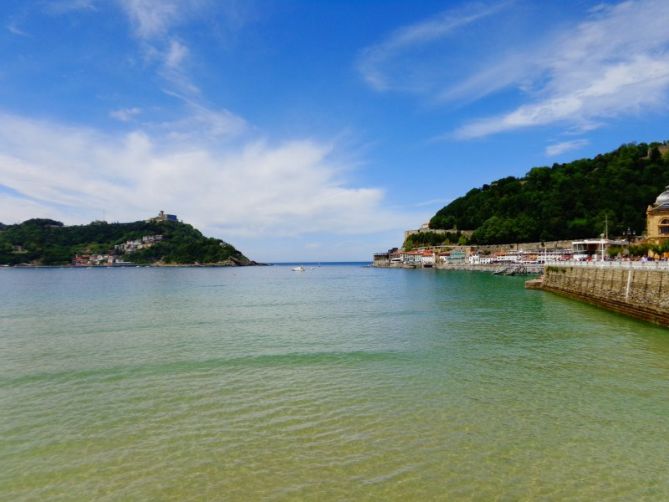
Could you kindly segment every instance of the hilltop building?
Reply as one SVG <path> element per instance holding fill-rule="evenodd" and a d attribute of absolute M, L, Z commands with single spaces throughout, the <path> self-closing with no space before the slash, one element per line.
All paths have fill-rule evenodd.
<path fill-rule="evenodd" d="M 432 233 L 446 236 L 447 234 L 458 235 L 463 235 L 470 238 L 473 233 L 473 230 L 460 230 L 456 228 L 448 229 L 433 229 L 429 227 L 429 222 L 421 224 L 420 228 L 412 230 L 406 230 L 404 233 L 404 241 L 410 236 L 415 234 L 426 233 Z"/>
<path fill-rule="evenodd" d="M 161 222 L 168 221 L 177 222 L 178 220 L 176 215 L 170 214 L 166 214 L 162 209 L 157 216 L 152 218 L 146 221 L 153 222 Z"/>
<path fill-rule="evenodd" d="M 660 244 L 669 240 L 669 185 L 656 199 L 654 203 L 647 208 L 647 217 L 646 230 L 647 240 Z"/>

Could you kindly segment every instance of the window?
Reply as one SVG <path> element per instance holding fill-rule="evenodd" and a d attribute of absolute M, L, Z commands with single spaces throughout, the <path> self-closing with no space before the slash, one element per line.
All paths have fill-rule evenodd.
<path fill-rule="evenodd" d="M 669 235 L 669 218 L 665 218 L 660 221 L 658 228 L 658 231 L 660 235 Z"/>

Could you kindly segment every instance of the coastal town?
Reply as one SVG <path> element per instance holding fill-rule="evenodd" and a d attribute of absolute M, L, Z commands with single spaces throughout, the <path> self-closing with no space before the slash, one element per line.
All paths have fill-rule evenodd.
<path fill-rule="evenodd" d="M 568 241 L 476 246 L 456 245 L 425 246 L 414 249 L 393 249 L 373 255 L 373 266 L 382 268 L 474 270 L 491 272 L 497 275 L 521 275 L 534 274 L 539 277 L 525 282 L 525 288 L 547 291 L 660 325 L 669 326 L 669 300 L 665 284 L 669 283 L 669 255 L 666 245 L 669 241 L 669 186 L 646 209 L 646 232 L 638 237 L 630 230 L 621 239 L 610 239 L 606 232 L 598 238 Z M 431 231 L 427 224 L 418 229 L 405 232 L 405 244 L 410 236 Z"/>
<path fill-rule="evenodd" d="M 448 244 L 427 246 L 395 248 L 373 254 L 373 266 L 384 268 L 426 268 L 449 269 L 490 270 L 509 273 L 511 275 L 518 273 L 541 273 L 546 265 L 558 263 L 588 263 L 627 262 L 637 261 L 641 263 L 663 263 L 669 266 L 669 253 L 655 251 L 652 247 L 666 243 L 669 239 L 669 185 L 646 210 L 646 233 L 639 236 L 628 230 L 622 238 L 609 238 L 608 231 L 597 238 L 543 242 L 477 245 Z M 471 235 L 471 231 L 459 231 L 455 229 L 448 231 L 431 229 L 427 222 L 418 229 L 405 231 L 404 236 L 405 244 L 412 235 L 432 233 Z M 645 255 L 633 257 L 630 252 L 630 248 L 640 244 L 648 247 Z"/>
<path fill-rule="evenodd" d="M 540 243 L 527 243 L 496 245 L 450 245 L 428 246 L 410 250 L 395 248 L 373 255 L 373 266 L 395 268 L 434 268 L 493 269 L 512 266 L 525 267 L 530 271 L 539 272 L 539 267 L 550 263 L 574 261 L 580 262 L 591 261 L 605 261 L 610 259 L 609 253 L 613 249 L 625 249 L 635 242 L 631 240 L 615 239 L 601 237 L 597 239 L 588 239 L 572 241 L 559 241 Z"/>
<path fill-rule="evenodd" d="M 114 246 L 113 250 L 105 254 L 84 253 L 75 255 L 72 262 L 72 266 L 131 266 L 136 264 L 123 260 L 123 255 L 136 252 L 144 249 L 148 249 L 163 239 L 163 234 L 141 236 L 139 239 L 129 240 Z"/>

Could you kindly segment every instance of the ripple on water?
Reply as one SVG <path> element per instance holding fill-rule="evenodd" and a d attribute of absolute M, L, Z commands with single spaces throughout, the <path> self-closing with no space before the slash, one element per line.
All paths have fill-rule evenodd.
<path fill-rule="evenodd" d="M 323 267 L 297 278 L 280 267 L 237 270 L 117 270 L 107 273 L 63 270 L 3 271 L 0 342 L 3 354 L 0 364 L 0 499 L 238 499 L 453 499 L 617 498 L 662 500 L 669 498 L 669 479 L 664 472 L 669 448 L 669 339 L 665 331 L 567 300 L 522 289 L 522 281 L 479 274 L 376 270 L 350 267 Z"/>

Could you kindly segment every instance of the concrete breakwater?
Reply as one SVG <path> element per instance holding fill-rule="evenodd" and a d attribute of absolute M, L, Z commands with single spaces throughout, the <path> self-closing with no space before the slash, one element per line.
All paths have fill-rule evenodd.
<path fill-rule="evenodd" d="M 541 289 L 576 299 L 634 317 L 665 326 L 669 326 L 669 263 L 659 263 L 609 262 L 597 263 L 570 263 L 558 263 L 546 266 Z"/>

